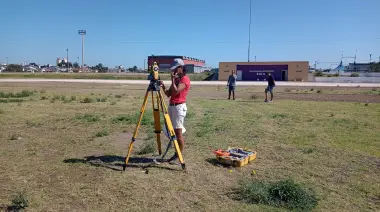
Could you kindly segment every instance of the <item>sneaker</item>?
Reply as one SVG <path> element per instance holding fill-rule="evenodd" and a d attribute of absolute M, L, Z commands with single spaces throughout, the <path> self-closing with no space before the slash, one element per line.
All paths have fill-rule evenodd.
<path fill-rule="evenodd" d="M 268 102 L 268 100 L 264 100 L 264 102 Z"/>

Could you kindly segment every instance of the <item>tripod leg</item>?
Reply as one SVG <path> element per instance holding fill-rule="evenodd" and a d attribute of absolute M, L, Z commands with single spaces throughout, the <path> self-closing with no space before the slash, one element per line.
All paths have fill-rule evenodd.
<path fill-rule="evenodd" d="M 125 164 L 123 166 L 123 170 L 127 169 L 126 168 L 127 163 L 128 163 L 131 152 L 133 147 L 133 143 L 134 143 L 136 138 L 138 134 L 138 132 L 141 122 L 145 109 L 146 106 L 149 93 L 149 91 L 147 91 L 145 95 L 144 100 L 142 106 L 140 110 L 140 114 L 139 119 L 137 124 L 133 135 L 131 141 L 129 145 L 129 148 L 127 156 L 125 158 Z"/>
<path fill-rule="evenodd" d="M 180 149 L 178 143 L 172 123 L 166 106 L 164 102 L 163 101 L 163 97 L 161 93 L 161 92 L 158 93 L 159 97 L 159 98 L 163 106 L 164 114 L 164 118 L 165 122 L 167 125 L 171 139 L 171 141 L 173 141 L 175 148 L 175 150 L 180 161 L 182 168 L 183 169 L 185 170 L 186 168 L 184 160 Z"/>
<path fill-rule="evenodd" d="M 152 102 L 153 108 L 154 124 L 156 136 L 157 145 L 159 153 L 160 156 L 162 154 L 161 139 L 161 129 L 160 122 L 159 105 L 159 100 L 158 95 L 156 95 L 152 90 Z M 155 97 L 157 100 L 157 103 L 155 104 Z"/>

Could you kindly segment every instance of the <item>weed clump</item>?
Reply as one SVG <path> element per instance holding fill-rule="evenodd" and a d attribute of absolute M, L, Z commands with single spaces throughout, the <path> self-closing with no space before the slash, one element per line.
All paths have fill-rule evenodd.
<path fill-rule="evenodd" d="M 18 192 L 12 196 L 12 200 L 11 200 L 13 208 L 23 209 L 27 207 L 28 207 L 29 203 L 27 196 L 25 192 L 26 191 L 21 191 L 19 192 Z"/>
<path fill-rule="evenodd" d="M 0 92 L 0 98 L 20 98 L 32 96 L 32 95 L 36 92 L 27 90 L 23 90 L 20 92 L 15 93 L 11 92 Z"/>
<path fill-rule="evenodd" d="M 97 115 L 89 114 L 85 113 L 87 114 L 79 115 L 75 116 L 75 119 L 80 120 L 87 122 L 95 122 L 100 121 L 100 117 Z"/>
<path fill-rule="evenodd" d="M 290 179 L 285 180 L 280 181 L 267 183 L 258 181 L 256 182 L 243 183 L 238 190 L 238 194 L 239 198 L 253 204 L 264 204 L 273 206 L 278 207 L 282 207 L 293 210 L 304 210 L 308 211 L 314 208 L 317 204 L 317 199 L 313 190 L 303 188 L 301 185 L 296 183 Z"/>
<path fill-rule="evenodd" d="M 107 101 L 107 97 L 97 97 L 96 100 L 98 102 L 106 102 Z"/>
<path fill-rule="evenodd" d="M 103 130 L 99 132 L 94 136 L 99 137 L 104 137 L 109 135 L 109 132 L 105 129 L 103 129 Z"/>
<path fill-rule="evenodd" d="M 147 142 L 144 146 L 138 153 L 138 155 L 143 155 L 147 154 L 154 153 L 155 149 L 155 147 L 154 142 Z"/>
<path fill-rule="evenodd" d="M 93 99 L 89 97 L 85 97 L 81 102 L 82 103 L 91 103 L 95 101 Z"/>
<path fill-rule="evenodd" d="M 251 95 L 251 99 L 255 100 L 259 98 L 255 93 Z"/>
<path fill-rule="evenodd" d="M 133 115 L 121 115 L 117 116 L 112 119 L 112 123 L 116 123 L 131 124 L 137 124 L 140 114 L 141 113 L 137 113 Z M 153 120 L 153 115 L 152 111 L 148 111 L 150 110 L 144 112 L 141 122 L 141 125 L 153 125 L 154 121 Z"/>

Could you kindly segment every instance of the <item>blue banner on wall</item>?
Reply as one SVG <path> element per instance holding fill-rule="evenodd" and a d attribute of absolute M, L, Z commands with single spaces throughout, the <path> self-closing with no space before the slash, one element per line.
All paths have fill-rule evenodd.
<path fill-rule="evenodd" d="M 245 81 L 265 81 L 266 79 L 266 73 L 269 72 L 273 76 L 276 81 L 281 81 L 283 76 L 282 72 L 284 71 L 287 73 L 288 69 L 288 65 L 237 65 L 236 70 L 238 71 L 242 71 L 242 80 Z"/>

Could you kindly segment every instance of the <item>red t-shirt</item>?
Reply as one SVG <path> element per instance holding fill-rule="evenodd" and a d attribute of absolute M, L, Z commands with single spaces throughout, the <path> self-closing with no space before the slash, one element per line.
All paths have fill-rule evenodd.
<path fill-rule="evenodd" d="M 185 84 L 186 87 L 182 90 L 179 94 L 175 95 L 175 91 L 173 90 L 171 90 L 171 94 L 170 103 L 185 103 L 188 92 L 190 88 L 190 80 L 188 76 L 186 75 L 181 78 L 176 78 L 175 80 L 175 84 L 177 87 L 178 88 L 179 83 L 181 83 Z"/>

